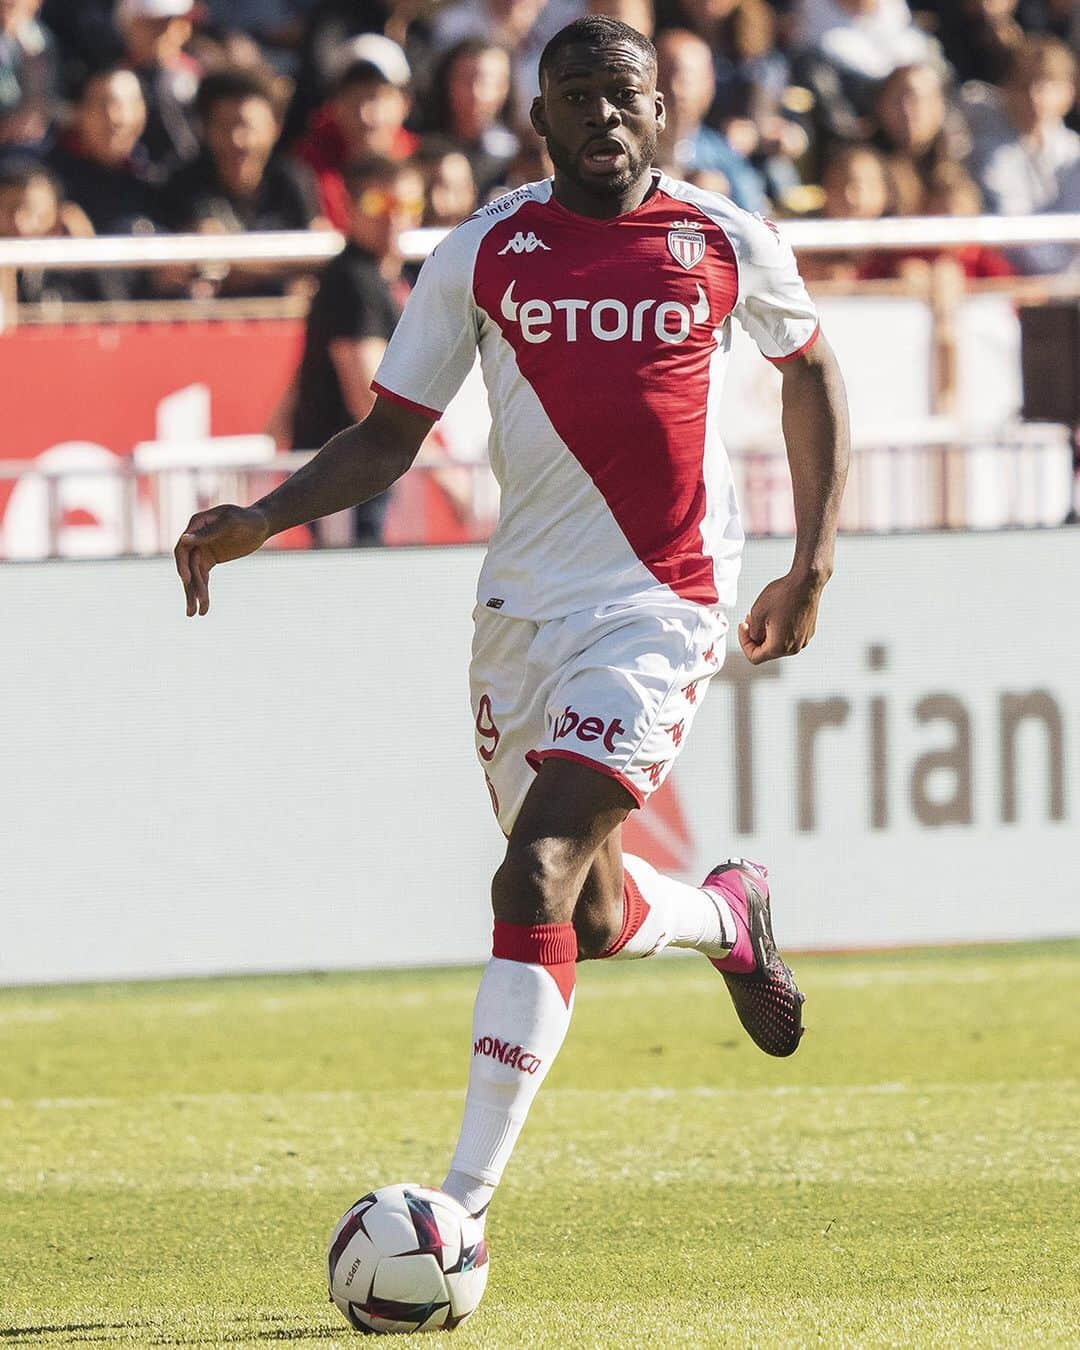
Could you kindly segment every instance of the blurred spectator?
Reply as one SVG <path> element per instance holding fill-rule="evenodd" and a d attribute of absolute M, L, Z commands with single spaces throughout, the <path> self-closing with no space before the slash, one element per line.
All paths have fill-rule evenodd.
<path fill-rule="evenodd" d="M 207 76 L 200 86 L 196 107 L 203 134 L 203 148 L 196 160 L 178 169 L 168 181 L 162 195 L 162 219 L 176 231 L 221 232 L 307 229 L 320 219 L 315 185 L 306 166 L 274 153 L 280 130 L 280 112 L 274 84 L 251 71 L 224 70 Z M 285 267 L 232 267 L 221 280 L 222 295 L 279 295 L 295 271 Z"/>
<path fill-rule="evenodd" d="M 41 0 L 0 0 L 0 150 L 15 147 L 24 150 L 36 150 L 46 139 L 53 117 L 53 106 L 57 91 L 57 64 L 54 40 L 48 30 L 37 18 Z"/>
<path fill-rule="evenodd" d="M 1024 31 L 1017 19 L 1018 0 L 942 0 L 937 6 L 937 34 L 959 84 L 975 79 L 998 85 L 1006 76 L 1011 53 L 1023 41 Z"/>
<path fill-rule="evenodd" d="M 57 185 L 51 174 L 41 165 L 32 161 L 10 162 L 0 169 L 0 238 L 33 239 L 93 234 L 92 228 L 82 211 L 72 204 L 62 204 Z M 17 298 L 19 303 L 46 303 L 95 298 L 97 290 L 82 283 L 76 274 L 24 268 L 19 271 L 17 281 Z"/>
<path fill-rule="evenodd" d="M 470 162 L 481 200 L 486 200 L 491 189 L 502 182 L 508 165 L 517 152 L 519 140 L 506 123 L 512 104 L 512 70 L 509 52 L 502 46 L 483 38 L 467 38 L 444 54 L 434 74 L 426 126 L 449 140 L 467 156 Z"/>
<path fill-rule="evenodd" d="M 426 76 L 428 61 L 427 25 L 422 17 L 431 7 L 427 0 L 317 0 L 307 24 L 301 47 L 300 64 L 293 101 L 288 114 L 286 133 L 290 138 L 303 132 L 314 109 L 325 102 L 348 59 L 342 57 L 350 42 L 358 36 L 385 36 L 405 51 L 411 70 L 422 78 Z"/>
<path fill-rule="evenodd" d="M 141 137 L 146 124 L 146 108 L 139 80 L 131 69 L 112 66 L 89 76 L 75 106 L 73 122 L 49 156 L 49 163 L 59 179 L 65 195 L 84 210 L 97 234 L 108 235 L 152 232 L 157 203 L 155 191 L 149 179 L 149 159 Z"/>
<path fill-rule="evenodd" d="M 613 18 L 625 23 L 646 37 L 653 38 L 656 26 L 656 18 L 653 0 L 587 0 L 586 13 Z"/>
<path fill-rule="evenodd" d="M 207 76 L 200 85 L 196 104 L 204 145 L 197 160 L 176 170 L 165 187 L 162 206 L 165 222 L 175 230 L 189 229 L 199 216 L 234 222 L 236 230 L 293 230 L 309 228 L 319 215 L 314 185 L 307 168 L 273 152 L 279 135 L 281 110 L 274 85 L 250 71 L 224 70 Z"/>
<path fill-rule="evenodd" d="M 507 166 L 503 179 L 497 190 L 498 192 L 511 190 L 524 184 L 540 181 L 553 176 L 554 167 L 543 141 L 533 135 L 523 140 L 513 158 Z"/>
<path fill-rule="evenodd" d="M 424 197 L 418 170 L 380 157 L 371 157 L 350 168 L 344 176 L 350 205 L 346 249 L 326 266 L 309 311 L 303 355 L 297 375 L 273 421 L 270 432 L 296 449 L 315 449 L 338 432 L 367 416 L 375 399 L 371 382 L 400 314 L 403 295 L 394 293 L 400 278 L 402 261 L 396 245 L 400 231 L 418 225 Z M 388 498 L 385 494 L 353 509 L 349 542 L 360 546 L 380 544 Z M 316 539 L 325 543 L 325 522 L 315 523 Z"/>
<path fill-rule="evenodd" d="M 426 227 L 451 228 L 467 218 L 476 209 L 478 198 L 471 166 L 466 156 L 453 145 L 437 137 L 433 137 L 423 143 L 414 161 L 423 176 L 425 197 L 422 225 Z"/>
<path fill-rule="evenodd" d="M 541 51 L 553 35 L 585 12 L 585 0 L 454 0 L 435 13 L 431 23 L 431 51 L 435 60 L 468 39 L 482 40 L 504 48 L 512 55 L 514 101 L 507 120 L 519 125 L 526 123 L 530 102 L 539 91 L 537 71 Z"/>
<path fill-rule="evenodd" d="M 264 59 L 281 71 L 293 73 L 296 63 L 296 53 L 304 36 L 306 19 L 314 6 L 314 0 L 203 0 L 210 21 L 220 34 L 243 33 L 259 45 Z"/>
<path fill-rule="evenodd" d="M 191 112 L 199 82 L 199 68 L 183 49 L 192 35 L 195 0 L 117 0 L 116 24 L 124 45 L 125 61 L 138 75 L 147 109 L 147 123 L 143 138 L 153 164 L 164 174 L 180 163 L 191 160 L 198 153 L 198 142 L 191 120 Z"/>
<path fill-rule="evenodd" d="M 412 105 L 409 90 L 409 68 L 403 53 L 386 39 L 369 34 L 353 43 L 351 50 L 371 53 L 349 63 L 339 78 L 330 101 L 313 114 L 307 133 L 297 145 L 295 153 L 316 175 L 323 214 L 339 229 L 345 229 L 350 207 L 342 179 L 343 170 L 350 163 L 375 153 L 398 161 L 410 157 L 418 143 L 417 137 L 403 127 Z M 385 44 L 391 51 L 389 56 L 377 46 L 370 52 L 372 42 Z"/>
<path fill-rule="evenodd" d="M 823 175 L 824 205 L 823 215 L 830 219 L 876 219 L 890 213 L 893 203 L 891 185 L 886 162 L 880 153 L 867 144 L 837 148 L 830 156 Z"/>
<path fill-rule="evenodd" d="M 735 119 L 750 120 L 772 114 L 779 108 L 788 80 L 788 62 L 777 46 L 777 24 L 775 12 L 765 0 L 669 0 L 660 8 L 659 27 L 689 29 L 707 43 L 713 55 L 716 92 L 708 120 L 731 136 L 727 123 Z M 740 152 L 749 155 L 757 148 L 756 136 L 752 142 L 738 142 Z"/>
<path fill-rule="evenodd" d="M 807 151 L 809 142 L 806 128 L 783 112 L 789 80 L 789 63 L 778 47 L 776 14 L 766 0 L 668 0 L 667 10 L 662 10 L 663 27 L 687 28 L 707 43 L 712 53 L 716 91 L 706 121 L 721 132 L 731 147 L 754 165 L 764 179 L 766 190 L 777 200 L 801 182 L 796 163 Z"/>
<path fill-rule="evenodd" d="M 991 209 L 1008 215 L 1043 210 L 1059 197 L 1064 176 L 1080 155 L 1080 137 L 1065 126 L 1064 119 L 1076 99 L 1077 58 L 1057 39 L 1037 37 L 1027 39 L 1014 50 L 1001 94 L 991 102 L 989 115 L 977 119 L 970 163 L 981 184 Z"/>
<path fill-rule="evenodd" d="M 1005 255 L 996 249 L 975 242 L 953 248 L 882 252 L 867 256 L 859 266 L 859 279 L 874 279 L 899 277 L 925 285 L 930 267 L 947 262 L 953 265 L 958 279 L 1003 277 L 1013 275 L 1014 270 Z M 924 194 L 919 203 L 920 214 L 946 216 L 976 216 L 982 211 L 982 201 L 978 186 L 960 164 L 944 158 L 927 173 Z"/>
<path fill-rule="evenodd" d="M 963 130 L 951 114 L 947 103 L 943 72 L 935 63 L 920 63 L 898 67 L 880 87 L 876 102 L 877 133 L 873 141 L 888 157 L 896 198 L 895 209 L 898 214 L 918 215 L 926 210 L 926 198 L 932 178 L 941 165 L 959 160 L 967 149 Z"/>
<path fill-rule="evenodd" d="M 1014 51 L 1003 91 L 980 106 L 981 116 L 974 121 L 974 143 L 968 166 L 980 185 L 989 210 L 1002 214 L 1028 214 L 1053 209 L 1061 198 L 1067 180 L 1080 157 L 1080 135 L 1066 126 L 1064 119 L 1076 100 L 1077 60 L 1065 45 L 1053 38 L 1029 37 Z M 1022 272 L 1042 271 L 1053 254 L 1040 246 L 1011 250 L 1009 255 Z"/>
<path fill-rule="evenodd" d="M 66 98 L 81 88 L 90 72 L 121 61 L 123 54 L 123 47 L 114 23 L 115 0 L 44 0 L 41 12 L 42 20 L 56 39 L 59 57 L 61 91 Z"/>
<path fill-rule="evenodd" d="M 869 145 L 849 145 L 836 148 L 827 159 L 822 178 L 824 197 L 822 214 L 826 219 L 849 220 L 873 220 L 888 214 L 892 205 L 891 185 L 884 157 Z M 800 259 L 800 270 L 808 281 L 834 280 L 853 281 L 860 273 L 860 255 L 846 250 L 832 253 L 820 252 L 810 253 Z M 880 266 L 875 255 L 870 262 L 871 267 Z"/>
<path fill-rule="evenodd" d="M 800 0 L 796 25 L 794 75 L 797 83 L 810 89 L 814 96 L 814 118 L 821 140 L 862 140 L 870 131 L 869 117 L 878 85 L 899 66 L 935 60 L 938 50 L 928 37 L 913 24 L 906 0 Z"/>
<path fill-rule="evenodd" d="M 667 110 L 667 122 L 658 146 L 658 163 L 667 171 L 679 176 L 698 171 L 721 172 L 729 184 L 727 193 L 739 206 L 752 211 L 762 210 L 765 202 L 762 180 L 746 160 L 735 151 L 719 133 L 704 124 L 704 117 L 712 104 L 715 88 L 712 59 L 708 46 L 702 39 L 686 30 L 669 30 L 660 34 L 656 41 L 658 56 L 658 86 L 664 93 Z"/>

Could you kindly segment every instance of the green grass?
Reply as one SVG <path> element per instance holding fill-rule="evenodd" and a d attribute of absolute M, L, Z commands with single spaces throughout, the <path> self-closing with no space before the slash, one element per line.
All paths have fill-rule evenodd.
<path fill-rule="evenodd" d="M 582 968 L 575 1017 L 566 1046 L 542 1091 L 489 1221 L 493 1267 L 486 1300 L 454 1346 L 1080 1346 L 1080 942 L 1043 945 L 799 960 L 810 1029 L 795 1059 L 771 1062 L 744 1039 L 719 980 L 699 958 Z M 322 1269 L 325 1239 L 341 1211 L 369 1186 L 408 1179 L 438 1184 L 457 1133 L 475 970 L 0 991 L 0 1346 L 356 1344 L 356 1338 L 326 1301 Z"/>

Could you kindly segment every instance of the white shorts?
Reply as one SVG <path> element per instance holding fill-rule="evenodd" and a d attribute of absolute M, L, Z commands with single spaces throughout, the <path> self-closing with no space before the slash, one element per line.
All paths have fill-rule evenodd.
<path fill-rule="evenodd" d="M 709 681 L 723 663 L 728 622 L 723 612 L 673 600 L 669 603 L 617 604 L 536 623 L 477 606 L 470 678 L 477 751 L 500 826 L 508 836 L 542 760 L 557 756 L 585 763 L 623 783 L 639 807 L 665 779 L 684 742 Z"/>

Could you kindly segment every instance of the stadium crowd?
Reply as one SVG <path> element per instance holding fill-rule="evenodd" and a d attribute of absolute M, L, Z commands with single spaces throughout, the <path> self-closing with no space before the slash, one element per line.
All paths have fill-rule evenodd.
<path fill-rule="evenodd" d="M 1080 137 L 1076 97 L 1080 7 L 1069 0 L 658 0 L 353 0 L 26 0 L 0 0 L 0 237 L 349 227 L 348 169 L 368 159 L 410 164 L 420 187 L 397 224 L 453 225 L 498 192 L 549 173 L 545 152 L 526 121 L 539 52 L 555 30 L 586 10 L 611 14 L 654 36 L 670 116 L 660 149 L 661 167 L 771 214 L 871 218 L 887 215 L 1021 213 L 1080 209 Z M 66 289 L 77 298 L 277 293 L 305 282 L 294 275 L 231 268 L 91 277 L 23 276 L 23 300 Z M 973 248 L 960 258 L 969 275 L 1054 269 L 1069 258 L 1046 248 L 1001 253 Z M 912 258 L 816 259 L 817 275 L 881 276 L 906 267 Z M 368 210 L 389 210 L 387 194 L 367 193 Z"/>

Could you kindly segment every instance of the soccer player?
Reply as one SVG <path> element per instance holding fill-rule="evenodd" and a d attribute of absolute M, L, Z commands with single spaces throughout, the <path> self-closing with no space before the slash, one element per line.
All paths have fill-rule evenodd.
<path fill-rule="evenodd" d="M 719 387 L 735 321 L 783 373 L 783 427 L 792 473 L 797 529 L 791 570 L 764 589 L 737 630 L 742 651 L 753 664 L 799 652 L 813 635 L 822 588 L 829 576 L 849 448 L 843 384 L 789 250 L 770 223 L 715 195 L 660 175 L 651 167 L 664 116 L 652 43 L 621 22 L 591 15 L 562 29 L 544 50 L 532 119 L 555 164 L 554 179 L 525 185 L 482 208 L 450 234 L 427 261 L 376 376 L 377 400 L 366 421 L 335 436 L 310 463 L 252 507 L 221 506 L 194 516 L 175 549 L 189 616 L 208 612 L 210 568 L 255 551 L 270 535 L 384 492 L 405 470 L 480 352 L 492 410 L 491 459 L 502 488 L 501 516 L 480 575 L 471 678 L 477 749 L 507 848 L 493 881 L 494 943 L 476 998 L 465 1120 L 444 1189 L 475 1213 L 484 1211 L 570 1023 L 577 960 L 646 958 L 669 946 L 697 949 L 719 970 L 749 1036 L 768 1054 L 790 1055 L 801 1036 L 801 995 L 774 945 L 765 869 L 738 859 L 718 865 L 699 889 L 667 877 L 621 850 L 620 825 L 668 775 L 722 656 L 743 538 L 718 424 Z"/>

